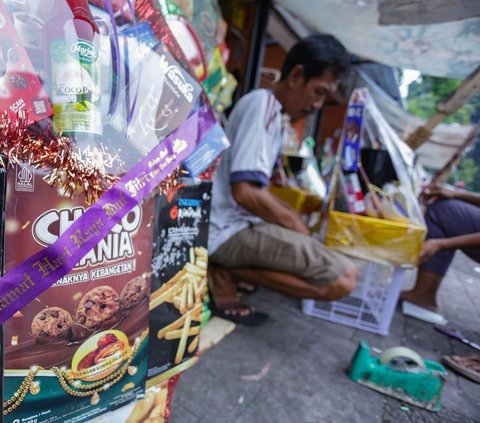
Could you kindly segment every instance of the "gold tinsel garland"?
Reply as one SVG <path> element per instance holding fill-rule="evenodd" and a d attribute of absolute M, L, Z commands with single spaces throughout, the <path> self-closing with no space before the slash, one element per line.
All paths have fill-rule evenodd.
<path fill-rule="evenodd" d="M 43 178 L 49 185 L 60 188 L 64 194 L 70 197 L 77 195 L 84 195 L 86 203 L 90 205 L 97 201 L 101 195 L 113 186 L 120 178 L 109 173 L 106 169 L 113 169 L 115 165 L 121 166 L 122 162 L 117 156 L 112 156 L 104 146 L 93 148 L 88 147 L 81 151 L 77 151 L 71 138 L 64 136 L 57 137 L 45 132 L 39 135 L 30 133 L 26 111 L 20 111 L 16 121 L 13 123 L 6 112 L 0 115 L 0 153 L 12 164 L 23 162 L 38 168 L 48 170 L 48 174 Z M 156 187 L 155 194 L 166 195 L 177 187 L 179 178 L 187 172 L 177 169 L 170 174 Z M 0 155 L 0 167 L 6 168 L 7 164 Z"/>
<path fill-rule="evenodd" d="M 32 134 L 28 126 L 26 111 L 20 111 L 17 118 L 13 123 L 5 111 L 0 117 L 0 154 L 4 155 L 9 162 L 15 164 L 24 162 L 37 168 L 48 169 L 49 173 L 44 178 L 49 185 L 59 187 L 67 195 L 71 197 L 75 194 L 84 194 L 87 204 L 92 204 L 120 178 L 108 173 L 105 169 L 112 167 L 117 158 L 110 155 L 104 147 L 91 149 L 76 153 L 72 140 L 68 137 L 64 136 L 57 137 L 48 133 Z M 6 167 L 6 163 L 0 159 L 2 167 Z"/>

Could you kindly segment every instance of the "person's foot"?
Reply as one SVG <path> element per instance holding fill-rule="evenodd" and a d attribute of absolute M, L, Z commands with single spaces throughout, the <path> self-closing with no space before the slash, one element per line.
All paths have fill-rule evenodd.
<path fill-rule="evenodd" d="M 259 326 L 268 320 L 269 316 L 268 314 L 256 311 L 253 306 L 238 301 L 220 305 L 216 305 L 212 300 L 209 305 L 212 315 L 240 324 L 251 326 Z"/>
<path fill-rule="evenodd" d="M 230 270 L 221 266 L 209 263 L 207 273 L 207 278 L 210 295 L 214 302 L 219 305 L 233 303 L 237 302 L 237 291 L 236 282 Z"/>
<path fill-rule="evenodd" d="M 207 276 L 211 299 L 209 306 L 212 314 L 227 320 L 240 324 L 251 326 L 257 326 L 265 322 L 269 317 L 267 314 L 255 311 L 253 307 L 238 300 L 237 295 L 237 288 L 235 279 L 230 270 L 221 266 L 209 264 Z"/>
<path fill-rule="evenodd" d="M 419 294 L 413 290 L 409 290 L 407 291 L 403 291 L 400 293 L 399 300 L 400 302 L 404 301 L 408 301 L 416 305 L 427 309 L 434 312 L 438 312 L 438 306 L 435 298 L 427 295 L 423 295 Z"/>
<path fill-rule="evenodd" d="M 228 316 L 238 316 L 243 317 L 252 315 L 255 311 L 254 307 L 247 304 L 242 303 L 238 302 L 239 303 L 228 304 L 220 306 L 215 306 L 223 313 Z"/>
<path fill-rule="evenodd" d="M 258 290 L 258 286 L 255 285 L 246 281 L 238 281 L 236 285 L 239 292 L 246 294 L 251 294 L 257 291 Z"/>

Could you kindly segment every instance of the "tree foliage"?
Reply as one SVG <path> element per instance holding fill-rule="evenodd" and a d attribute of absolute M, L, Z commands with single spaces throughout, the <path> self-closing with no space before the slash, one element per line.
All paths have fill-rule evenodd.
<path fill-rule="evenodd" d="M 438 104 L 444 100 L 461 84 L 460 80 L 451 79 L 428 76 L 423 76 L 416 81 L 412 82 L 409 86 L 407 101 L 407 108 L 411 113 L 426 119 L 432 117 L 436 112 Z M 451 123 L 470 124 L 472 115 L 475 111 L 476 107 L 480 107 L 480 96 L 478 96 L 475 102 L 475 98 L 471 101 L 462 106 L 459 110 L 445 119 L 445 123 Z"/>
<path fill-rule="evenodd" d="M 443 101 L 461 84 L 461 80 L 457 80 L 428 76 L 423 76 L 410 84 L 406 101 L 408 111 L 413 114 L 423 118 L 428 119 L 436 113 L 438 104 Z M 472 147 L 465 155 L 456 168 L 452 172 L 449 179 L 450 182 L 463 181 L 465 185 L 465 188 L 473 191 L 480 192 L 480 137 L 477 137 Z M 445 123 L 457 123 L 465 125 L 480 123 L 480 94 L 476 94 L 469 102 L 464 105 L 456 112 L 445 119 Z"/>

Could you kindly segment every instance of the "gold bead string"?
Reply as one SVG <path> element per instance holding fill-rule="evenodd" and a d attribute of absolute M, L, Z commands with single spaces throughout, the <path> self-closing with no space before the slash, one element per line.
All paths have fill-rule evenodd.
<path fill-rule="evenodd" d="M 395 201 L 390 194 L 386 192 L 382 189 L 371 183 L 369 183 L 369 188 L 377 193 L 381 195 L 388 200 L 391 205 L 394 212 L 397 215 L 404 218 L 408 218 L 402 213 L 395 202 Z"/>
<path fill-rule="evenodd" d="M 67 373 L 56 367 L 52 368 L 65 392 L 73 396 L 88 396 L 106 390 L 115 384 L 121 379 L 122 379 L 130 364 L 134 357 L 133 353 L 125 364 L 107 377 L 97 382 L 85 385 L 78 385 L 71 381 L 65 373 Z M 87 392 L 79 392 L 75 390 L 84 390 Z M 68 384 L 69 382 L 72 387 L 71 388 Z"/>
<path fill-rule="evenodd" d="M 39 366 L 35 366 L 30 370 L 17 391 L 12 395 L 12 397 L 3 403 L 3 409 L 4 407 L 3 415 L 7 415 L 17 408 L 23 401 L 30 389 L 32 383 L 38 371 L 43 370 L 43 368 Z"/>
<path fill-rule="evenodd" d="M 141 337 L 137 339 L 132 347 L 132 352 L 126 363 L 110 375 L 100 381 L 86 385 L 76 385 L 72 379 L 71 370 L 63 370 L 57 367 L 51 369 L 56 376 L 62 389 L 69 395 L 79 397 L 85 397 L 92 396 L 108 389 L 120 381 L 127 371 L 137 352 L 142 340 L 147 336 L 144 333 Z M 4 410 L 2 414 L 7 415 L 13 411 L 23 402 L 38 371 L 45 369 L 40 366 L 35 366 L 30 370 L 17 391 L 12 396 L 10 399 L 3 403 Z M 84 392 L 79 392 L 74 389 L 83 390 L 87 390 Z M 76 389 L 70 388 L 69 383 Z"/>
<path fill-rule="evenodd" d="M 83 390 L 88 390 L 96 387 L 101 386 L 113 379 L 114 379 L 117 374 L 119 370 L 118 370 L 101 380 L 96 382 L 83 385 L 77 380 L 73 379 L 70 371 L 62 371 L 61 369 L 57 369 L 62 378 L 63 379 L 76 389 Z M 129 363 L 131 360 L 129 357 Z M 127 366 L 128 369 L 128 363 Z"/>
<path fill-rule="evenodd" d="M 91 396 L 95 394 L 100 392 L 105 391 L 118 382 L 122 379 L 130 364 L 134 356 L 128 359 L 125 365 L 112 374 L 115 377 L 108 382 L 102 380 L 100 384 L 96 381 L 95 386 L 94 390 L 92 388 L 94 384 L 88 385 L 84 385 L 80 387 L 73 385 L 76 389 L 91 389 L 83 392 L 81 391 L 77 391 L 71 388 L 66 381 L 65 376 L 59 368 L 54 367 L 52 369 L 56 376 L 59 381 L 60 385 L 64 391 L 68 394 L 72 396 L 83 397 Z"/>

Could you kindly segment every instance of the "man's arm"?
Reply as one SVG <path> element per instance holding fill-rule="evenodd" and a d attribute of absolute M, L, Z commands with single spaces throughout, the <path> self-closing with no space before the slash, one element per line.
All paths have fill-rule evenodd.
<path fill-rule="evenodd" d="M 468 202 L 475 205 L 480 206 L 480 194 L 464 190 L 457 190 L 459 191 L 455 191 L 454 198 L 460 200 Z"/>
<path fill-rule="evenodd" d="M 274 223 L 297 232 L 305 234 L 309 234 L 308 229 L 301 219 L 299 215 L 291 208 L 278 199 L 267 190 L 261 188 L 249 182 L 238 182 L 231 185 L 233 197 L 237 203 L 255 215 L 271 223 Z"/>
<path fill-rule="evenodd" d="M 427 186 L 422 194 L 421 200 L 426 200 L 426 204 L 431 204 L 440 198 L 455 199 L 467 202 L 480 207 L 480 194 L 472 192 L 465 190 L 454 190 L 442 185 L 433 184 L 433 185 Z"/>
<path fill-rule="evenodd" d="M 447 238 L 431 239 L 425 241 L 422 247 L 419 257 L 419 261 L 422 262 L 426 261 L 440 250 L 451 249 L 480 248 L 480 232 L 471 234 Z"/>

